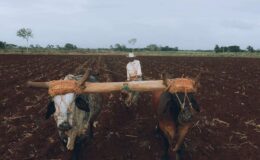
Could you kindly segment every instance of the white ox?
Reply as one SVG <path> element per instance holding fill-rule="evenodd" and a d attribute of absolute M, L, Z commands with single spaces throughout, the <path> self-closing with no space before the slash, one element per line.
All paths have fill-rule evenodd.
<path fill-rule="evenodd" d="M 100 112 L 102 107 L 101 103 L 102 103 L 101 95 L 97 94 L 86 94 L 77 95 L 74 93 L 66 93 L 68 94 L 54 96 L 52 100 L 48 105 L 46 116 L 47 120 L 53 113 L 58 129 L 59 135 L 63 142 L 66 146 L 68 150 L 73 150 L 72 159 L 78 159 L 78 157 L 82 143 L 87 138 L 93 138 L 93 123 L 96 118 Z M 82 76 L 67 75 L 64 80 L 72 80 L 70 79 L 78 80 L 82 78 Z M 88 80 L 91 81 L 95 81 L 95 78 L 91 75 Z"/>

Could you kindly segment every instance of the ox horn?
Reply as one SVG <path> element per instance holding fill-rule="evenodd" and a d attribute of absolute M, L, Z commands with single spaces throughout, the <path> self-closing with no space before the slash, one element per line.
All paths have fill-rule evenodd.
<path fill-rule="evenodd" d="M 81 78 L 78 82 L 78 85 L 83 88 L 85 88 L 85 85 L 84 85 L 88 78 L 90 74 L 90 69 L 87 69 L 85 73 L 82 78 L 82 80 Z"/>

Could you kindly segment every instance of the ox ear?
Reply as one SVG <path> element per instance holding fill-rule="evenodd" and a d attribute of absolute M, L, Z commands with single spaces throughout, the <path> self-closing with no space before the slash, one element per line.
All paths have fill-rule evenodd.
<path fill-rule="evenodd" d="M 76 97 L 75 102 L 77 108 L 78 106 L 78 108 L 87 112 L 90 112 L 89 105 L 87 101 L 83 95 L 80 95 Z"/>
<path fill-rule="evenodd" d="M 51 101 L 48 103 L 47 110 L 45 117 L 47 119 L 49 119 L 52 114 L 56 111 L 54 101 Z"/>

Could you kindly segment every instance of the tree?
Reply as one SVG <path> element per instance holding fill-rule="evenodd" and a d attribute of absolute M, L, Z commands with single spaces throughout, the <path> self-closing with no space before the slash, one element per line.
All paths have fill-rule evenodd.
<path fill-rule="evenodd" d="M 70 43 L 66 43 L 64 47 L 66 49 L 70 50 L 77 49 L 77 46 Z"/>
<path fill-rule="evenodd" d="M 232 46 L 228 46 L 228 51 L 231 52 L 240 52 L 241 51 L 239 46 L 234 45 Z"/>
<path fill-rule="evenodd" d="M 58 45 L 56 45 L 57 50 L 58 49 L 62 49 L 63 48 Z"/>
<path fill-rule="evenodd" d="M 161 50 L 162 51 L 170 51 L 172 49 L 168 46 L 163 47 L 162 45 Z"/>
<path fill-rule="evenodd" d="M 29 28 L 22 28 L 17 31 L 17 36 L 22 38 L 26 40 L 27 42 L 27 51 L 28 53 L 28 49 L 29 43 L 28 45 L 29 38 L 32 38 L 33 37 L 32 30 Z"/>
<path fill-rule="evenodd" d="M 45 47 L 48 49 L 53 49 L 54 47 L 54 45 L 49 44 Z"/>
<path fill-rule="evenodd" d="M 254 52 L 255 51 L 253 47 L 249 45 L 247 48 L 248 51 L 250 52 Z"/>
<path fill-rule="evenodd" d="M 0 42 L 0 49 L 5 49 L 6 47 L 6 43 L 1 41 Z"/>
<path fill-rule="evenodd" d="M 6 44 L 6 48 L 10 49 L 14 48 L 18 48 L 18 46 L 14 44 Z"/>
<path fill-rule="evenodd" d="M 162 51 L 178 51 L 178 47 L 174 47 L 174 48 L 167 46 L 162 47 L 164 46 L 161 47 L 157 49 L 159 50 L 160 49 Z"/>
<path fill-rule="evenodd" d="M 137 41 L 137 39 L 135 38 L 133 38 L 129 40 L 128 41 L 129 44 L 134 46 Z M 133 49 L 132 47 L 132 51 L 133 53 Z"/>
<path fill-rule="evenodd" d="M 146 48 L 151 51 L 155 51 L 159 49 L 159 47 L 155 44 L 151 44 L 146 47 Z"/>
<path fill-rule="evenodd" d="M 37 45 L 36 43 L 35 48 L 39 49 L 44 48 L 38 44 Z"/>
<path fill-rule="evenodd" d="M 174 47 L 173 50 L 174 51 L 178 51 L 179 50 L 178 47 Z"/>
<path fill-rule="evenodd" d="M 126 51 L 127 50 L 126 46 L 122 44 L 121 46 L 118 42 L 116 45 L 115 43 L 114 50 L 117 51 Z"/>
<path fill-rule="evenodd" d="M 227 52 L 228 51 L 228 47 L 224 46 L 221 46 L 220 48 L 220 52 Z"/>
<path fill-rule="evenodd" d="M 221 52 L 220 48 L 217 44 L 214 49 L 215 53 Z"/>
<path fill-rule="evenodd" d="M 121 46 L 118 42 L 117 45 L 116 43 L 114 47 L 116 51 L 120 51 L 121 50 Z"/>

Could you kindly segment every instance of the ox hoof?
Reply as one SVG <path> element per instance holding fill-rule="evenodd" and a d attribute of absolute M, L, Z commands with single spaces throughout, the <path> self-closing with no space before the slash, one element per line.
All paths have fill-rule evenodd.
<path fill-rule="evenodd" d="M 185 151 L 184 146 L 183 144 L 175 153 L 176 153 L 176 160 L 183 160 L 184 158 L 184 149 Z"/>

